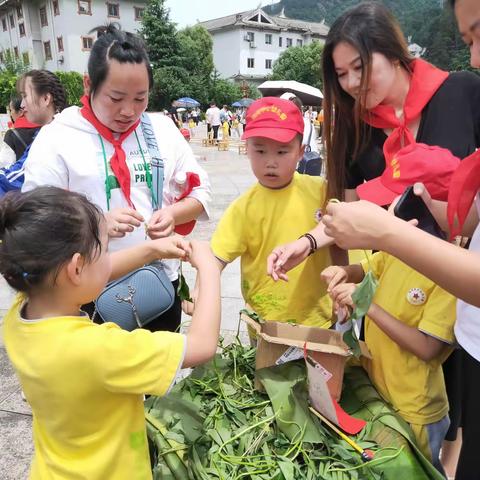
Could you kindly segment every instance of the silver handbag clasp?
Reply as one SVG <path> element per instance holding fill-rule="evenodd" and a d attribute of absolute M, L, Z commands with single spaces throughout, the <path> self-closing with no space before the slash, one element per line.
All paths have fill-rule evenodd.
<path fill-rule="evenodd" d="M 133 286 L 129 285 L 128 286 L 128 295 L 126 296 L 121 296 L 120 294 L 116 294 L 115 297 L 118 303 L 127 303 L 131 306 L 134 317 L 137 324 L 139 328 L 142 328 L 135 304 L 134 303 L 134 296 L 136 292 L 136 290 Z"/>

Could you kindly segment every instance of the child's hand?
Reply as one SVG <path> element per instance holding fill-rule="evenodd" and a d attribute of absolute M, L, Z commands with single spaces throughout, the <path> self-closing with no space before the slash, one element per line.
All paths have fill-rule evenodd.
<path fill-rule="evenodd" d="M 355 305 L 352 299 L 352 295 L 356 289 L 356 285 L 352 283 L 341 283 L 333 288 L 330 293 L 335 305 L 337 311 L 340 308 L 349 307 L 353 309 Z"/>
<path fill-rule="evenodd" d="M 332 292 L 332 289 L 338 285 L 344 283 L 347 279 L 347 273 L 345 269 L 339 266 L 329 266 L 321 272 L 320 276 L 323 281 L 327 283 L 327 292 L 330 293 Z"/>
<path fill-rule="evenodd" d="M 192 316 L 195 310 L 195 305 L 198 298 L 199 293 L 199 289 L 198 280 L 195 284 L 194 288 L 190 291 L 190 297 L 192 301 L 184 300 L 183 300 L 181 305 L 182 307 L 182 311 L 187 315 Z"/>
<path fill-rule="evenodd" d="M 276 247 L 268 257 L 267 260 L 267 273 L 275 281 L 281 280 L 288 281 L 288 277 L 286 273 L 304 261 L 308 256 L 310 252 L 310 243 L 308 239 L 302 236 L 300 239 L 290 243 Z"/>
<path fill-rule="evenodd" d="M 188 260 L 192 250 L 191 243 L 180 236 L 176 235 L 165 238 L 159 238 L 148 243 L 154 248 L 154 254 L 157 258 L 168 259 L 177 258 L 183 260 Z"/>
<path fill-rule="evenodd" d="M 188 260 L 193 267 L 197 269 L 210 265 L 214 267 L 218 270 L 216 263 L 217 262 L 211 250 L 209 243 L 204 241 L 194 241 L 189 242 L 191 243 L 191 251 L 190 256 Z"/>

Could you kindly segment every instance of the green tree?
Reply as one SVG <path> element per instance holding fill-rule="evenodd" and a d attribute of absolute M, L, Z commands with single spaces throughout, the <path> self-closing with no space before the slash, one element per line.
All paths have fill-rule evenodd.
<path fill-rule="evenodd" d="M 142 19 L 142 27 L 140 32 L 145 39 L 150 60 L 154 68 L 160 68 L 168 66 L 172 66 L 176 64 L 179 48 L 176 29 L 176 24 L 170 20 L 169 14 L 169 10 L 165 5 L 165 0 L 149 0 Z"/>
<path fill-rule="evenodd" d="M 55 73 L 60 80 L 62 84 L 65 89 L 67 96 L 67 103 L 69 106 L 74 105 L 80 105 L 80 99 L 84 93 L 83 82 L 83 78 L 81 74 L 73 71 L 69 72 L 57 71 Z"/>
<path fill-rule="evenodd" d="M 214 69 L 213 56 L 212 50 L 213 46 L 212 37 L 204 27 L 197 25 L 198 26 L 188 27 L 178 32 L 177 37 L 179 48 L 180 64 L 189 71 L 191 75 L 208 78 Z"/>
<path fill-rule="evenodd" d="M 210 90 L 210 101 L 215 101 L 218 106 L 226 105 L 230 105 L 234 102 L 242 98 L 242 92 L 239 85 L 231 81 L 224 79 L 218 78 L 211 81 Z"/>
<path fill-rule="evenodd" d="M 323 47 L 319 42 L 313 42 L 305 46 L 288 48 L 281 54 L 273 66 L 272 74 L 270 77 L 271 80 L 295 80 L 322 89 L 321 59 Z"/>

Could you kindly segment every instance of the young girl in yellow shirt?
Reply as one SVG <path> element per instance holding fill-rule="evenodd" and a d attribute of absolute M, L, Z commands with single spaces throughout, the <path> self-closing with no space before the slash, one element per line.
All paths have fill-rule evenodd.
<path fill-rule="evenodd" d="M 180 368 L 193 366 L 208 360 L 215 354 L 220 324 L 220 293 L 218 268 L 207 244 L 186 241 L 176 236 L 146 242 L 140 246 L 109 254 L 106 223 L 101 211 L 82 195 L 53 187 L 41 187 L 26 193 L 8 193 L 0 203 L 0 273 L 19 294 L 4 319 L 4 340 L 7 353 L 16 371 L 27 400 L 33 410 L 33 434 L 35 450 L 29 478 L 33 480 L 48 478 L 74 478 L 82 471 L 82 478 L 101 480 L 108 478 L 123 480 L 152 478 L 149 457 L 143 403 L 143 394 L 164 395 L 168 392 Z M 152 332 L 140 328 L 129 333 L 113 323 L 95 324 L 80 310 L 81 306 L 96 299 L 108 281 L 159 258 L 181 258 L 188 261 L 197 269 L 200 280 L 198 300 L 189 330 L 185 335 L 166 331 Z"/>

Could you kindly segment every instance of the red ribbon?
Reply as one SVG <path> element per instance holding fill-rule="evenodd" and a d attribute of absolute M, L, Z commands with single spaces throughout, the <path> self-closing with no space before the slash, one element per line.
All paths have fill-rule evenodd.
<path fill-rule="evenodd" d="M 461 234 L 463 225 L 467 217 L 476 195 L 480 189 L 480 150 L 478 150 L 464 159 L 456 170 L 452 177 L 450 184 L 448 198 L 447 216 L 450 228 L 451 238 Z"/>
<path fill-rule="evenodd" d="M 403 118 L 399 119 L 396 115 L 393 107 L 388 105 L 379 105 L 367 113 L 364 119 L 366 123 L 376 128 L 385 129 L 394 129 L 388 137 L 383 146 L 384 156 L 387 161 L 392 158 L 401 148 L 415 142 L 415 138 L 407 126 L 418 118 L 429 101 L 448 77 L 448 72 L 443 71 L 420 59 L 416 59 L 411 64 L 412 73 L 410 81 L 410 87 L 405 102 L 404 107 Z"/>
<path fill-rule="evenodd" d="M 131 182 L 130 172 L 126 162 L 126 154 L 122 147 L 123 142 L 137 127 L 140 121 L 140 119 L 125 132 L 121 133 L 118 138 L 114 138 L 114 133 L 97 119 L 91 107 L 89 97 L 85 94 L 81 99 L 83 106 L 80 110 L 83 117 L 92 124 L 100 135 L 106 140 L 114 146 L 114 153 L 110 160 L 110 166 L 119 183 L 121 189 L 130 207 L 135 208 L 130 198 Z"/>

